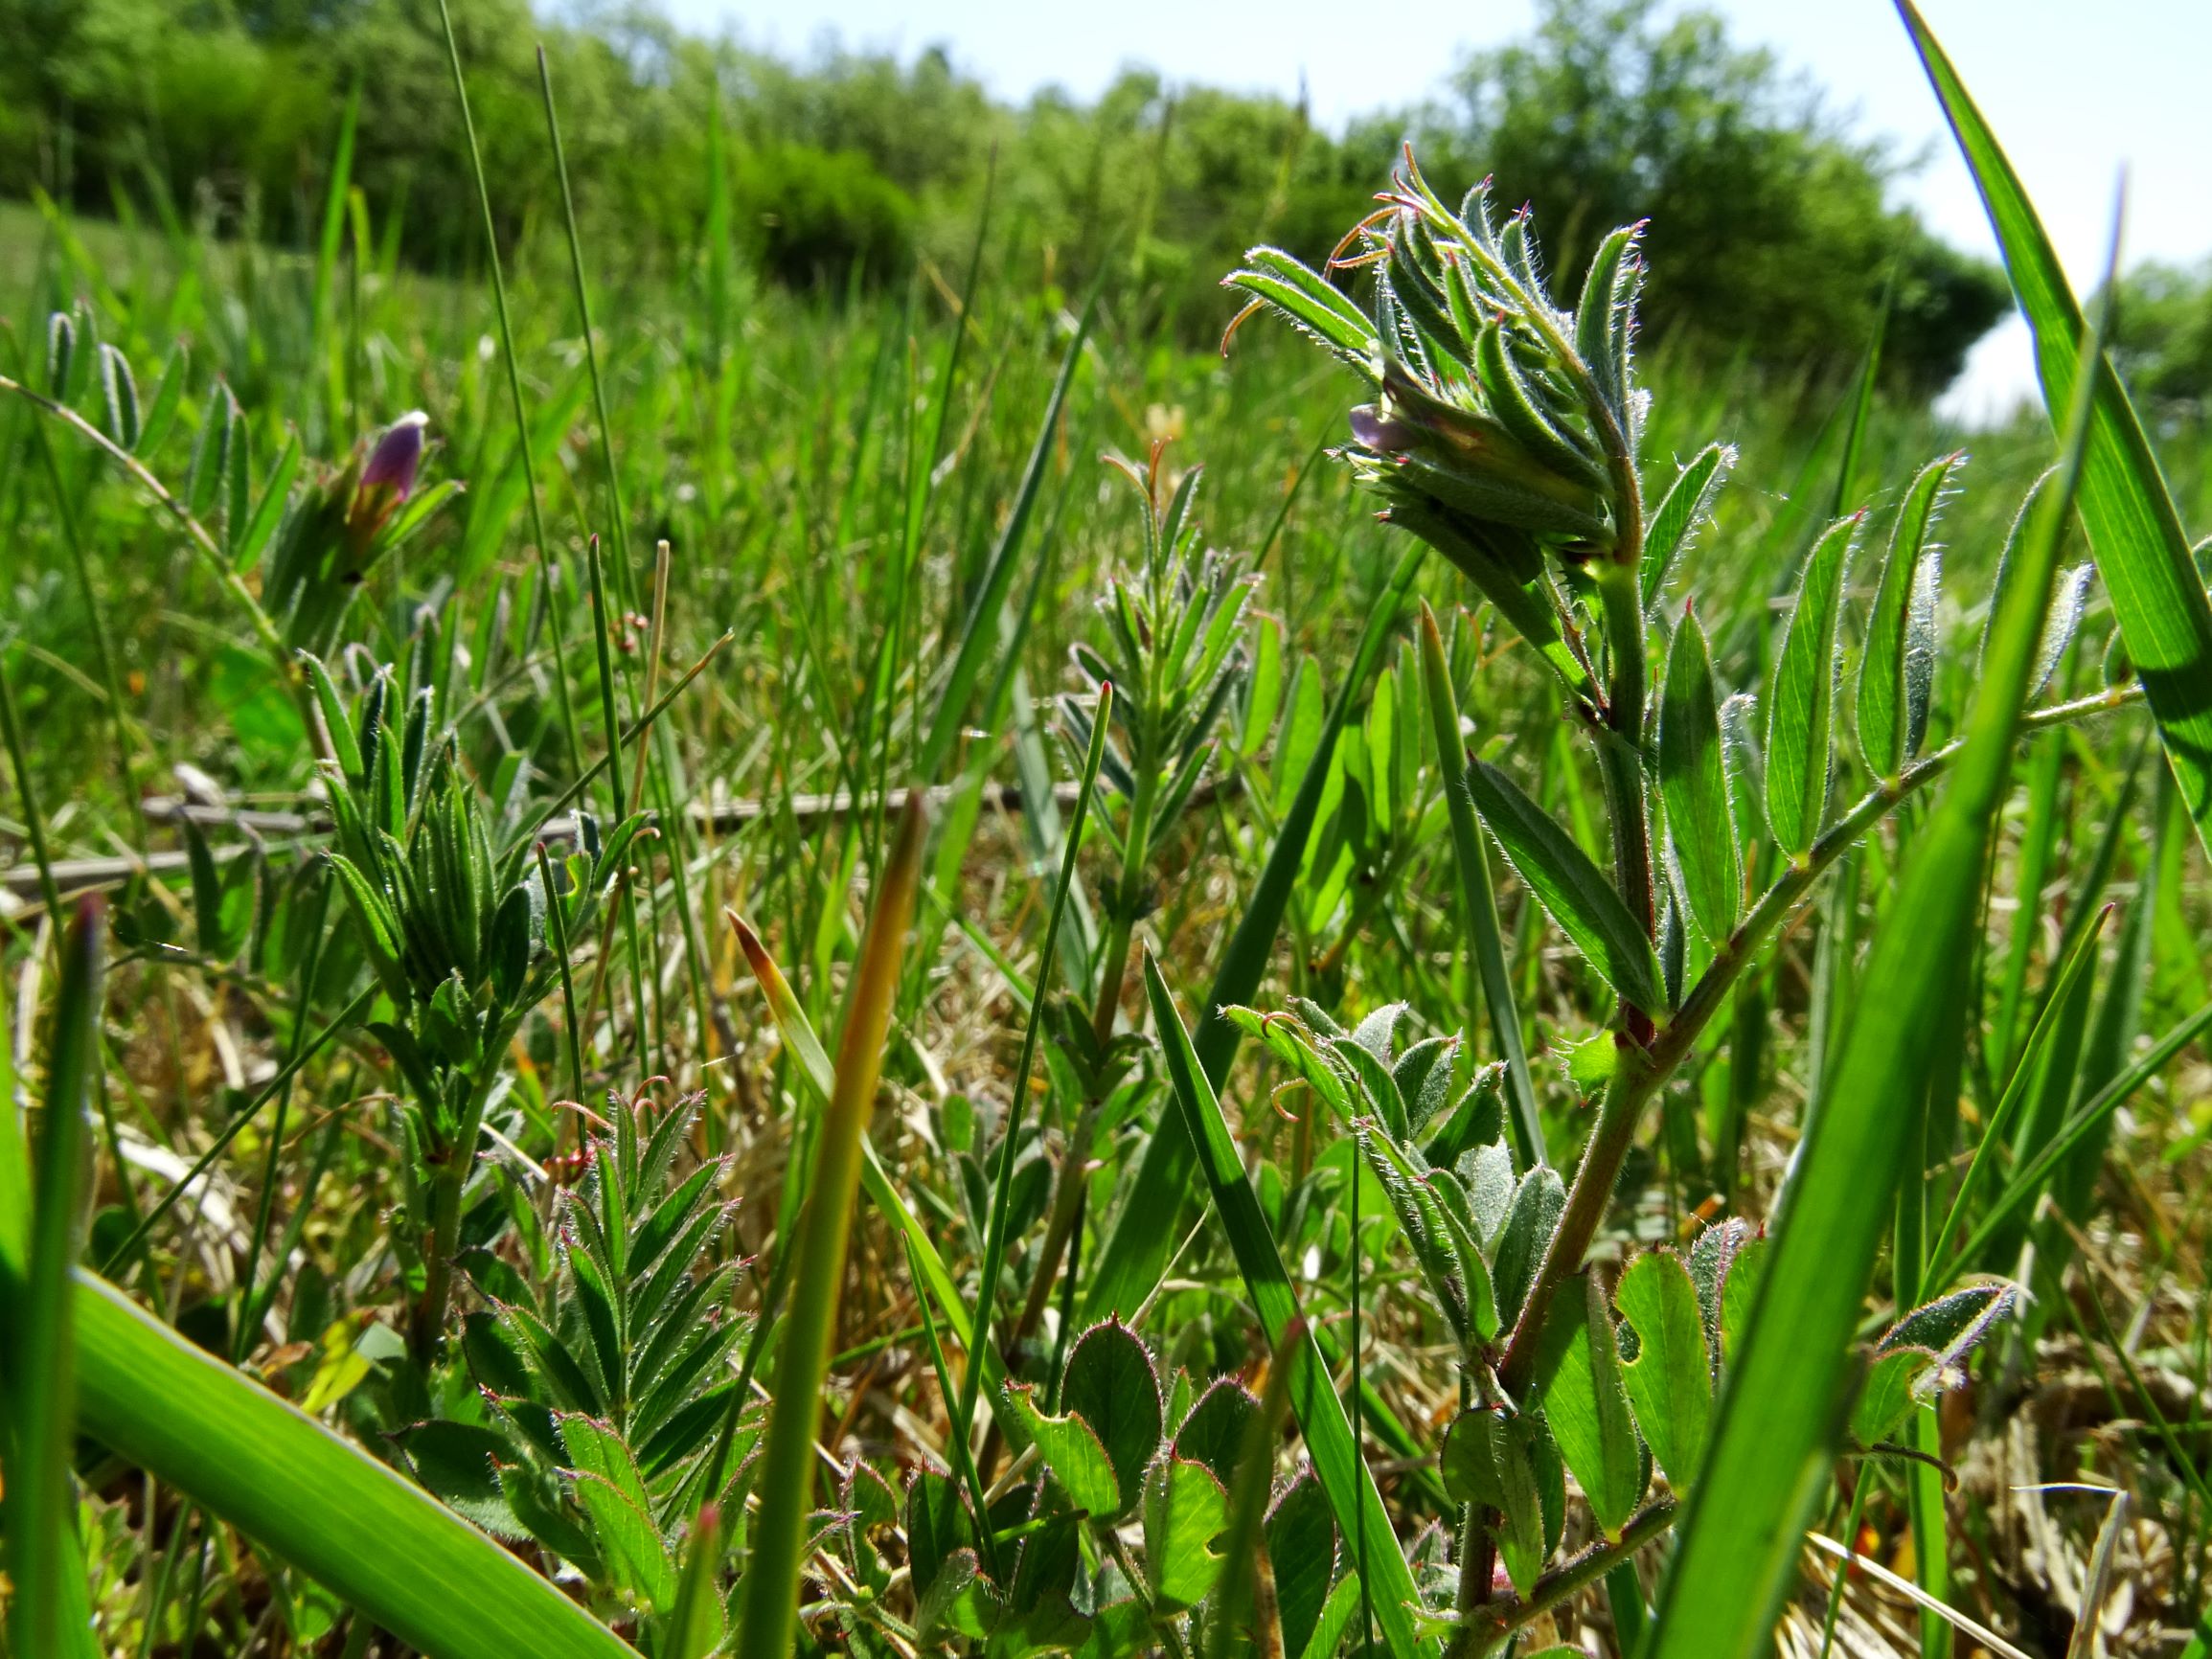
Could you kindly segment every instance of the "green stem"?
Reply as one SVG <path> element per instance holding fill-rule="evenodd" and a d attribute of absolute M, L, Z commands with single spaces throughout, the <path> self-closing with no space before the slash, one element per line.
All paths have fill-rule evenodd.
<path fill-rule="evenodd" d="M 50 399 L 5 375 L 0 375 L 0 391 L 20 397 L 54 419 L 59 420 L 118 463 L 176 522 L 232 597 L 241 603 L 277 669 L 280 680 L 299 697 L 304 692 L 290 654 L 274 624 L 239 573 L 232 569 L 217 540 L 139 459 L 119 445 L 74 410 Z M 312 698 L 301 701 L 305 710 Z"/>
<path fill-rule="evenodd" d="M 269 1230 L 292 1083 L 288 1079 L 279 1094 L 274 1124 L 270 1131 L 254 1227 L 236 1303 L 241 1319 L 235 1333 L 234 1362 L 241 1362 L 249 1353 L 258 1270 Z M 318 892 L 315 914 L 304 964 L 291 1044 L 292 1057 L 296 1060 L 308 1038 L 306 1014 L 311 1004 L 334 879 L 327 871 Z M 312 1202 L 312 1191 L 302 1195 L 302 1204 Z M 282 1258 L 271 1272 L 281 1271 Z"/>
<path fill-rule="evenodd" d="M 1019 1132 L 1061 925 L 1075 881 L 1077 858 L 1087 813 L 1104 753 L 1113 693 L 1110 682 L 1103 684 L 1083 778 L 1067 830 L 1060 878 L 1047 922 L 1020 1055 L 1001 1142 L 1000 1160 L 982 1258 L 976 1310 L 970 1330 L 978 1346 L 989 1342 L 993 1306 L 1007 1240 L 1015 1162 Z M 964 1451 L 969 1443 L 984 1367 L 970 1359 L 951 1433 Z"/>
<path fill-rule="evenodd" d="M 433 1180 L 431 1227 L 424 1253 L 424 1289 L 412 1313 L 409 1339 L 411 1354 L 425 1371 L 435 1359 L 443 1342 L 445 1314 L 451 1291 L 453 1259 L 456 1253 L 465 1190 L 473 1167 L 485 1108 L 499 1070 L 494 1063 L 486 1065 L 484 1079 L 471 1087 L 457 1134 L 444 1148 Z M 487 1044 L 487 1055 L 494 1059 L 505 1048 L 513 1029 L 510 1026 L 496 1044 Z M 425 1102 L 422 1108 L 427 1118 L 431 1106 Z"/>
<path fill-rule="evenodd" d="M 1511 1599 L 1491 1602 L 1471 1624 L 1477 1645 L 1493 1644 L 1528 1625 L 1597 1581 L 1671 1529 L 1678 1513 L 1678 1504 L 1670 1499 L 1653 1503 L 1628 1520 L 1617 1541 L 1598 1543 L 1574 1559 L 1539 1579 L 1526 1600 Z"/>
<path fill-rule="evenodd" d="M 27 753 L 12 692 L 5 673 L 4 666 L 0 666 L 0 735 L 4 735 L 17 784 L 27 836 L 36 868 L 47 912 L 57 929 L 63 925 L 64 914 L 45 834 L 44 821 L 29 768 Z"/>
<path fill-rule="evenodd" d="M 135 828 L 137 847 L 143 852 L 147 845 L 147 830 L 133 751 L 134 747 L 110 631 L 94 580 L 81 526 L 49 432 L 42 423 L 33 422 L 66 544 L 71 554 L 94 655 L 107 701 L 119 777 Z"/>
<path fill-rule="evenodd" d="M 1619 1035 L 1619 1069 L 1606 1095 L 1553 1238 L 1512 1333 L 1498 1376 L 1509 1397 L 1519 1400 L 1533 1377 L 1539 1333 L 1557 1284 L 1580 1268 L 1603 1220 L 1644 1106 L 1675 1074 L 1742 977 L 1819 875 L 1901 803 L 1937 778 L 1967 746 L 1962 737 L 1905 769 L 1898 782 L 1876 787 L 1817 839 L 1801 863 L 1788 867 L 1716 951 L 1712 963 L 1671 1018 L 1643 1044 Z M 2022 731 L 2060 724 L 2133 700 L 2140 693 L 2132 688 L 2041 709 L 2020 718 Z"/>
<path fill-rule="evenodd" d="M 1597 752 L 1608 799 L 1618 890 L 1647 938 L 1656 939 L 1657 926 L 1649 801 L 1644 772 L 1642 739 L 1647 694 L 1647 664 L 1637 560 L 1602 565 L 1596 573 L 1608 639 L 1610 674 L 1604 731 L 1597 735 Z M 1625 1029 L 1639 1041 L 1649 1041 L 1651 1011 L 1624 1009 Z"/>
<path fill-rule="evenodd" d="M 525 482 L 534 536 L 537 546 L 547 613 L 554 643 L 553 674 L 568 761 L 572 772 L 582 770 L 582 752 L 568 688 L 563 605 L 551 544 L 546 530 L 495 228 L 485 173 L 447 0 L 439 0 L 440 14 L 479 202 L 510 394 L 516 426 L 517 453 Z"/>
<path fill-rule="evenodd" d="M 1158 785 L 1158 767 L 1144 765 L 1138 772 L 1106 948 L 1100 959 L 1100 980 L 1093 1011 L 1093 1034 L 1102 1050 L 1111 1041 L 1122 1000 L 1149 849 L 1152 818 Z M 1086 1100 L 1060 1159 L 1047 1231 L 1026 1302 L 1008 1352 L 1008 1368 L 1013 1371 L 1019 1346 L 1035 1331 L 1047 1306 L 1061 1259 L 1080 1216 L 1084 1157 L 1104 1103 L 1102 1095 Z M 1097 716 L 1102 722 L 1109 708 L 1103 704 Z"/>

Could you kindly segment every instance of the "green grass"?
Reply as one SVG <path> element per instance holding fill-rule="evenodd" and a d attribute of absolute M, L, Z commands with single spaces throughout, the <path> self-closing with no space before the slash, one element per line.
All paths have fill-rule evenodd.
<path fill-rule="evenodd" d="M 1918 1622 L 1871 1582 L 1805 1570 L 1804 1527 L 1840 1536 L 2032 1651 L 2072 1625 L 2051 1547 L 2090 1559 L 2107 1503 L 2043 1493 L 2047 1541 L 2023 1550 L 2023 1483 L 2125 1488 L 2130 1654 L 2202 1622 L 2205 1592 L 2206 888 L 2191 537 L 2212 510 L 2202 455 L 2143 437 L 2115 380 L 2095 388 L 2075 522 L 2063 477 L 2015 529 L 2081 373 L 2072 302 L 2028 284 L 2059 420 L 1964 439 L 1918 409 L 1626 351 L 1634 266 L 1611 244 L 1578 320 L 1527 285 L 1511 240 L 1426 218 L 1471 276 L 1400 251 L 1381 265 L 1438 375 L 1360 391 L 1367 287 L 1318 300 L 1277 261 L 1255 265 L 1355 366 L 1255 318 L 1224 359 L 1130 330 L 1122 293 L 1060 294 L 1003 203 L 974 227 L 972 268 L 832 295 L 757 282 L 717 226 L 688 272 L 594 284 L 635 263 L 536 226 L 490 283 L 379 263 L 385 229 L 333 199 L 312 252 L 217 245 L 1 209 L 0 503 L 13 562 L 0 608 L 10 734 L 11 1104 L 0 1145 L 0 1436 L 12 1650 L 43 1650 L 80 1595 L 104 1652 L 480 1652 L 524 1637 L 545 1651 L 1225 1652 L 1276 1637 L 1288 1652 L 1468 1653 L 1649 1629 L 1642 1652 L 1754 1652 L 1769 1628 Z M 410 503 L 365 497 L 347 466 L 415 407 L 433 442 Z M 43 912 L 83 859 L 118 860 L 106 943 Z M 1953 97 L 2015 261 L 2039 270 L 2034 225 Z M 143 801 L 204 773 L 226 797 L 193 825 Z M 77 307 L 69 376 L 50 382 L 47 313 Z M 325 607 L 277 603 L 284 558 Z M 2046 665 L 2045 614 L 2079 625 Z"/>

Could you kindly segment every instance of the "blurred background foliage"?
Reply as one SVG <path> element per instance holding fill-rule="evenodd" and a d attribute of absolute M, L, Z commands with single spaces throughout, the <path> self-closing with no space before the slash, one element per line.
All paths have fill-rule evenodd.
<path fill-rule="evenodd" d="M 1187 345 L 1211 340 L 1228 312 L 1214 283 L 1254 239 L 1323 257 L 1411 138 L 1432 177 L 1456 189 L 1492 170 L 1502 201 L 1539 200 L 1561 270 L 1579 270 L 1604 229 L 1647 214 L 1653 222 L 1646 325 L 1653 339 L 1826 382 L 1858 361 L 1886 288 L 1892 295 L 1885 361 L 1894 391 L 1917 396 L 1942 388 L 2007 304 L 1997 271 L 1940 241 L 1892 197 L 1901 158 L 1861 137 L 1767 53 L 1739 48 L 1708 13 L 1663 19 L 1652 0 L 1546 0 L 1534 34 L 1510 48 L 1468 57 L 1426 102 L 1380 111 L 1332 134 L 1283 99 L 1176 85 L 1131 68 L 1089 105 L 1049 89 L 1009 107 L 932 49 L 905 62 L 878 53 L 826 50 L 801 65 L 681 31 L 648 4 L 597 5 L 533 19 L 526 0 L 451 0 L 505 238 L 527 240 L 559 221 L 531 42 L 548 51 L 589 239 L 649 272 L 699 265 L 718 220 L 710 209 L 718 146 L 729 180 L 729 233 L 758 270 L 795 287 L 903 281 L 915 254 L 955 272 L 995 157 L 1001 222 L 1048 284 L 1073 288 L 1109 261 L 1126 266 L 1125 303 Z M 0 193 L 45 193 L 82 214 L 147 214 L 217 235 L 311 246 L 342 111 L 353 87 L 362 99 L 353 178 L 406 264 L 461 271 L 475 258 L 476 217 L 434 0 L 0 0 Z M 2156 330 L 2196 344 L 2145 347 L 2177 397 L 2202 391 L 2211 351 L 2203 274 L 2163 274 L 2152 292 Z"/>

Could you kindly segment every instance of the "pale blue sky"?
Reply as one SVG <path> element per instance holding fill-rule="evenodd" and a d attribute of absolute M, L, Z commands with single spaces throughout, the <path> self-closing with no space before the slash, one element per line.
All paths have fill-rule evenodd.
<path fill-rule="evenodd" d="M 1105 5 L 1038 4 L 1034 0 L 669 0 L 678 20 L 703 31 L 729 27 L 749 43 L 803 57 L 827 38 L 911 55 L 942 41 L 958 66 L 1011 101 L 1055 82 L 1083 99 L 1097 95 L 1124 63 L 1147 63 L 1171 79 L 1294 93 L 1303 75 L 1317 120 L 1333 125 L 1366 108 L 1412 102 L 1432 89 L 1467 49 L 1498 43 L 1527 31 L 1535 0 L 1393 0 L 1388 6 L 1309 0 L 1230 5 L 1197 0 L 1116 0 Z M 2126 259 L 2197 260 L 2212 252 L 2212 0 L 1923 0 L 1926 12 L 2026 181 L 2078 285 L 2093 282 L 2101 264 L 2116 175 L 2129 170 Z M 1704 0 L 1726 15 L 1739 41 L 1764 43 L 1824 87 L 1835 104 L 1929 160 L 1904 188 L 1934 227 L 1962 245 L 1995 253 L 1978 202 L 1888 0 Z M 1983 342 L 1951 401 L 1961 414 L 1978 418 L 2033 390 L 2024 329 L 2013 322 Z"/>

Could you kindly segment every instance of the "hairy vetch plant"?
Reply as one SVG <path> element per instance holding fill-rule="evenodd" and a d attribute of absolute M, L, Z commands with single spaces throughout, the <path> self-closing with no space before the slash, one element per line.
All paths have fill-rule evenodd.
<path fill-rule="evenodd" d="M 728 1307 L 741 1263 L 710 1264 L 734 1205 L 721 1196 L 724 1162 L 706 1159 L 679 1177 L 673 1175 L 704 1095 L 686 1097 L 654 1117 L 648 1090 L 632 1101 L 612 1095 L 603 1125 L 561 1168 L 582 1174 L 557 1190 L 547 1229 L 525 1193 L 503 1206 L 513 1224 L 514 1250 L 506 1254 L 479 1245 L 462 1250 L 458 1263 L 487 1306 L 467 1315 L 461 1348 L 479 1396 L 469 1416 L 422 1421 L 399 1437 L 420 1479 L 458 1511 L 505 1539 L 532 1539 L 573 1565 L 629 1615 L 673 1615 L 680 1595 L 683 1536 L 704 1506 L 720 1495 L 708 1489 L 721 1460 L 709 1456 L 737 1383 L 726 1363 L 746 1325 Z"/>
<path fill-rule="evenodd" d="M 1833 802 L 1849 759 L 1843 712 L 1846 592 L 1867 514 L 1837 518 L 1805 551 L 1764 684 L 1729 694 L 1693 608 L 1669 602 L 1669 581 L 1731 458 L 1718 446 L 1699 454 L 1648 513 L 1636 447 L 1649 398 L 1634 381 L 1635 229 L 1617 230 L 1601 244 L 1571 312 L 1551 300 L 1526 212 L 1497 227 L 1481 185 L 1453 212 L 1430 190 L 1409 157 L 1376 214 L 1354 228 L 1326 275 L 1264 247 L 1226 281 L 1323 345 L 1376 395 L 1350 414 L 1351 442 L 1335 452 L 1394 523 L 1446 555 L 1544 663 L 1589 738 L 1607 790 L 1612 857 L 1609 875 L 1511 770 L 1464 754 L 1445 761 L 1508 863 L 1614 999 L 1611 1037 L 1576 1052 L 1573 1080 L 1599 1107 L 1572 1184 L 1511 1157 L 1491 1104 L 1478 1147 L 1458 1114 L 1429 1142 L 1431 1064 L 1419 1047 L 1392 1066 L 1387 1020 L 1350 1037 L 1313 1017 L 1239 1015 L 1349 1125 L 1391 1200 L 1465 1366 L 1467 1413 L 1446 1447 L 1446 1485 L 1466 1505 L 1458 1613 L 1463 1639 L 1516 1627 L 1515 1612 L 1492 1604 L 1491 1560 L 1501 1557 L 1524 1602 L 1557 1537 L 1557 1460 L 1575 1471 L 1604 1534 L 1626 1548 L 1664 1530 L 1665 1518 L 1638 1519 L 1653 1455 L 1678 1489 L 1691 1482 L 1727 1352 L 1729 1286 L 1748 1283 L 1739 1222 L 1714 1231 L 1686 1262 L 1654 1256 L 1621 1277 L 1617 1316 L 1590 1253 L 1642 1116 L 1822 873 L 1960 753 L 1963 739 L 1928 750 L 1940 564 L 1932 533 L 1964 457 L 1936 460 L 1902 494 L 1850 684 L 1863 793 L 1841 812 Z M 1855 1423 L 1862 1443 L 1880 1443 L 1955 1340 L 1980 1333 L 2011 1305 L 2006 1287 L 1959 1288 L 1955 1260 L 1917 1283 L 1920 1296 L 1949 1297 L 1901 1321 L 1874 1366 Z M 2050 614 L 2029 696 L 2047 685 L 2083 615 L 2081 578 Z M 2030 709 L 2022 730 L 2067 721 L 2140 694 L 2120 682 L 2098 695 Z M 1337 271 L 1364 289 L 1364 305 L 1334 285 Z M 1665 664 L 1659 697 L 1647 693 L 1653 663 Z M 1454 732 L 1457 715 L 1439 703 L 1438 731 Z"/>
<path fill-rule="evenodd" d="M 367 1028 L 387 1048 L 411 1092 L 405 1166 L 411 1230 L 396 1235 L 421 1280 L 409 1338 L 418 1362 L 427 1364 L 442 1344 L 456 1240 L 487 1104 L 507 1078 L 503 1057 L 523 1019 L 547 995 L 562 971 L 561 951 L 597 917 L 645 820 L 634 814 L 604 838 L 590 813 L 576 814 L 578 848 L 557 866 L 534 863 L 531 836 L 495 852 L 484 792 L 465 768 L 457 735 L 441 720 L 439 688 L 417 683 L 397 727 L 388 711 L 406 690 L 388 669 L 376 674 L 351 712 L 327 668 L 309 656 L 305 661 L 333 756 L 324 768 L 336 842 L 330 863 L 388 1011 Z"/>

